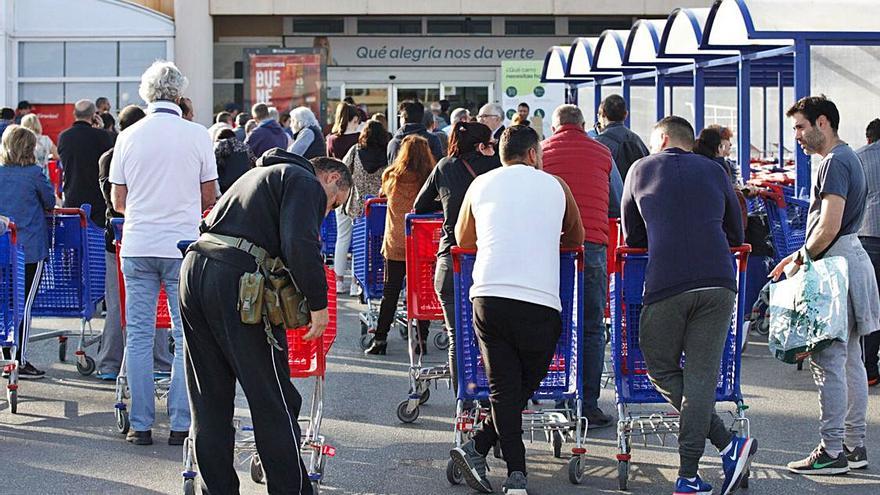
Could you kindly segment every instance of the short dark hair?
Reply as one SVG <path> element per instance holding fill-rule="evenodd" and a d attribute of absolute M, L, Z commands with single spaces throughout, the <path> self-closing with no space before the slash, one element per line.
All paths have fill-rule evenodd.
<path fill-rule="evenodd" d="M 17 106 L 17 110 L 23 110 L 32 108 L 32 106 L 27 100 L 23 100 L 19 102 Z"/>
<path fill-rule="evenodd" d="M 119 126 L 121 131 L 145 117 L 145 111 L 136 105 L 128 105 L 119 112 Z"/>
<path fill-rule="evenodd" d="M 627 114 L 627 104 L 623 97 L 616 94 L 612 94 L 607 97 L 601 102 L 600 106 L 604 115 L 609 121 L 616 122 L 624 121 Z"/>
<path fill-rule="evenodd" d="M 106 97 L 101 96 L 103 97 L 98 97 L 95 101 L 95 106 L 100 106 L 104 104 L 109 104 L 109 99 Z"/>
<path fill-rule="evenodd" d="M 237 115 L 236 120 L 236 125 L 240 127 L 244 126 L 251 118 L 250 114 L 249 114 L 245 112 L 242 112 Z"/>
<path fill-rule="evenodd" d="M 710 158 L 714 158 L 716 157 L 723 138 L 722 132 L 716 127 L 710 126 L 702 130 L 694 143 L 693 152 Z"/>
<path fill-rule="evenodd" d="M 791 117 L 800 112 L 814 127 L 818 118 L 823 115 L 828 119 L 832 129 L 837 132 L 840 120 L 839 112 L 835 104 L 823 94 L 820 95 L 803 97 L 790 107 L 786 113 L 786 117 Z"/>
<path fill-rule="evenodd" d="M 336 172 L 340 174 L 340 178 L 336 182 L 337 187 L 344 189 L 351 189 L 353 182 L 352 175 L 350 170 L 346 164 L 340 160 L 333 158 L 324 156 L 312 158 L 310 161 L 317 172 L 326 173 Z"/>
<path fill-rule="evenodd" d="M 15 110 L 11 108 L 7 107 L 3 107 L 0 111 L 0 119 L 7 120 L 11 120 L 16 117 L 15 116 Z"/>
<path fill-rule="evenodd" d="M 672 140 L 685 145 L 689 148 L 692 148 L 694 143 L 694 130 L 691 124 L 686 119 L 674 115 L 663 118 L 654 125 L 654 129 L 660 129 Z"/>
<path fill-rule="evenodd" d="M 531 108 L 530 107 L 527 102 L 520 102 L 517 107 L 525 107 L 527 110 Z"/>
<path fill-rule="evenodd" d="M 231 113 L 224 111 L 220 111 L 217 115 L 215 119 L 215 123 L 224 123 L 228 120 L 232 118 L 232 117 Z"/>
<path fill-rule="evenodd" d="M 506 163 L 510 163 L 514 161 L 518 158 L 524 158 L 530 149 L 534 149 L 540 146 L 538 135 L 535 130 L 528 126 L 520 125 L 514 125 L 505 129 L 500 138 L 499 145 L 499 152 L 502 162 Z"/>
<path fill-rule="evenodd" d="M 104 129 L 107 130 L 113 131 L 115 127 L 116 121 L 110 113 L 104 113 L 99 115 L 102 120 Z"/>
<path fill-rule="evenodd" d="M 866 137 L 868 141 L 872 143 L 880 140 L 880 118 L 871 121 L 868 125 L 866 129 Z"/>
<path fill-rule="evenodd" d="M 420 102 L 411 100 L 407 100 L 400 103 L 398 107 L 398 114 L 403 118 L 405 123 L 422 123 L 424 116 L 424 105 Z"/>
<path fill-rule="evenodd" d="M 235 138 L 235 134 L 233 130 L 228 128 L 223 128 L 217 133 L 216 138 L 217 141 L 225 139 L 233 139 Z"/>
<path fill-rule="evenodd" d="M 448 111 L 450 107 L 450 102 L 446 99 L 442 99 L 437 103 L 439 103 L 441 108 L 441 112 L 444 113 L 448 112 Z"/>

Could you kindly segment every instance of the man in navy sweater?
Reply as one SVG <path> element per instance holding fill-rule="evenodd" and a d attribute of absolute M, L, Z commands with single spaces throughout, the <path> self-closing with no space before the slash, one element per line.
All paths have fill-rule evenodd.
<path fill-rule="evenodd" d="M 736 298 L 736 277 L 728 247 L 742 244 L 744 236 L 739 205 L 726 172 L 719 164 L 690 151 L 694 142 L 694 130 L 686 119 L 670 115 L 655 125 L 651 138 L 652 155 L 635 162 L 626 176 L 622 201 L 622 221 L 626 246 L 648 248 L 649 258 L 646 272 L 639 342 L 652 384 L 680 414 L 679 454 L 680 466 L 675 495 L 710 494 L 713 488 L 698 477 L 698 466 L 708 437 L 721 454 L 725 477 L 720 494 L 727 495 L 737 489 L 757 448 L 756 440 L 733 435 L 714 412 L 716 380 Z M 684 370 L 679 364 L 683 352 L 687 356 Z"/>

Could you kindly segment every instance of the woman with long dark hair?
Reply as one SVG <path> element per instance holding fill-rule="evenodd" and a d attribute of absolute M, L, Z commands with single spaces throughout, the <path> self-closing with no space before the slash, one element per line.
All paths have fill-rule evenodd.
<path fill-rule="evenodd" d="M 344 158 L 349 149 L 356 144 L 359 136 L 358 127 L 360 123 L 360 118 L 355 106 L 341 101 L 336 108 L 334 123 L 331 129 L 331 133 L 326 137 L 326 143 L 327 155 L 340 160 Z"/>
<path fill-rule="evenodd" d="M 352 221 L 363 213 L 364 205 L 364 195 L 378 196 L 382 183 L 382 174 L 387 164 L 387 144 L 389 140 L 389 135 L 379 121 L 369 120 L 359 135 L 358 143 L 349 150 L 342 161 L 350 168 L 353 179 L 352 191 L 347 202 L 336 211 L 337 231 L 334 259 L 334 270 L 336 274 L 337 292 L 345 292 L 344 276 L 347 269 L 347 257 L 351 236 L 341 238 L 338 234 L 339 224 L 346 223 L 350 233 Z M 355 295 L 354 286 L 351 295 Z"/>
<path fill-rule="evenodd" d="M 444 318 L 449 335 L 449 365 L 452 372 L 452 383 L 455 384 L 455 357 L 454 334 L 455 312 L 452 261 L 450 252 L 452 247 L 457 245 L 454 230 L 464 196 L 471 183 L 477 176 L 499 167 L 501 164 L 496 152 L 496 145 L 491 131 L 486 125 L 475 122 L 459 122 L 453 124 L 449 144 L 448 156 L 441 160 L 425 183 L 416 200 L 414 207 L 415 212 L 420 214 L 437 212 L 442 210 L 444 217 L 434 281 L 437 294 L 443 308 Z"/>
<path fill-rule="evenodd" d="M 393 322 L 406 271 L 405 262 L 405 215 L 411 211 L 417 195 L 434 167 L 435 162 L 427 140 L 417 135 L 410 135 L 405 137 L 401 143 L 401 147 L 394 161 L 382 174 L 382 194 L 388 198 L 382 253 L 385 259 L 384 289 L 376 332 L 372 344 L 364 353 L 371 355 L 386 355 L 388 333 Z M 420 344 L 415 348 L 416 352 L 425 352 L 429 321 L 418 321 Z"/>

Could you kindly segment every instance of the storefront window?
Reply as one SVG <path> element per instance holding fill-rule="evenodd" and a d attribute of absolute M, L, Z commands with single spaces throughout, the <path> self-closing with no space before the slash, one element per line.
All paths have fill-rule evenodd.
<path fill-rule="evenodd" d="M 427 19 L 427 34 L 491 34 L 491 20 L 486 18 L 476 19 L 469 18 L 459 19 Z"/>
<path fill-rule="evenodd" d="M 19 99 L 32 102 L 47 103 L 64 103 L 63 84 L 55 83 L 23 83 L 19 85 Z"/>
<path fill-rule="evenodd" d="M 397 19 L 389 18 L 381 19 L 361 18 L 357 20 L 358 34 L 422 34 L 422 23 L 421 19 Z"/>
<path fill-rule="evenodd" d="M 555 35 L 555 20 L 552 18 L 527 18 L 523 19 L 509 18 L 505 20 L 505 34 L 510 35 Z"/>
<path fill-rule="evenodd" d="M 26 77 L 60 77 L 64 75 L 64 43 L 60 42 L 23 42 L 19 44 L 19 76 Z"/>
<path fill-rule="evenodd" d="M 330 34 L 339 34 L 344 32 L 344 19 L 340 17 L 301 17 L 299 18 L 294 18 L 292 22 L 292 29 L 294 33 L 311 34 L 319 34 L 323 35 Z"/>
<path fill-rule="evenodd" d="M 72 77 L 118 76 L 117 42 L 65 42 L 65 76 Z"/>
<path fill-rule="evenodd" d="M 167 58 L 166 45 L 165 41 L 130 41 L 130 42 L 119 42 L 119 76 L 133 76 L 140 77 L 144 70 L 150 66 L 155 60 Z"/>

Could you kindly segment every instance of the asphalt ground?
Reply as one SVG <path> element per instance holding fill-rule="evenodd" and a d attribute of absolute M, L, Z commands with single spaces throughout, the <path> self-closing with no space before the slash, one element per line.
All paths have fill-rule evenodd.
<path fill-rule="evenodd" d="M 67 363 L 58 362 L 56 340 L 39 341 L 31 346 L 31 361 L 47 371 L 46 379 L 22 382 L 17 416 L 11 414 L 5 401 L 0 398 L 0 494 L 182 494 L 182 449 L 164 444 L 169 430 L 163 404 L 158 404 L 153 446 L 143 447 L 127 444 L 115 428 L 113 383 L 79 375 L 72 363 L 73 337 Z M 338 454 L 329 461 L 321 493 L 420 495 L 472 493 L 465 486 L 451 487 L 444 474 L 453 437 L 454 397 L 444 384 L 434 391 L 415 424 L 401 425 L 395 414 L 396 405 L 406 397 L 408 360 L 404 341 L 392 333 L 387 357 L 365 357 L 359 347 L 360 327 L 355 313 L 363 308 L 354 298 L 340 298 L 339 336 L 329 355 L 325 387 L 323 432 Z M 869 403 L 868 456 L 873 463 L 868 469 L 833 478 L 807 478 L 789 474 L 783 465 L 808 454 L 818 441 L 818 402 L 809 371 L 775 361 L 760 338 L 753 338 L 744 356 L 742 382 L 753 436 L 759 440 L 760 449 L 753 464 L 750 489 L 741 493 L 784 495 L 824 493 L 856 495 L 880 494 L 880 387 L 872 389 Z M 568 481 L 566 460 L 553 458 L 551 446 L 541 438 L 527 444 L 530 490 L 532 495 L 618 493 L 615 428 L 589 431 L 583 485 L 573 486 Z M 664 446 L 656 436 L 634 446 L 629 487 L 632 494 L 670 494 L 678 462 L 675 438 L 668 436 Z M 709 445 L 700 470 L 705 481 L 720 486 L 720 460 Z M 36 332 L 79 328 L 76 319 L 35 319 Z M 246 458 L 238 467 L 242 494 L 265 493 L 265 486 L 251 482 Z M 499 492 L 506 472 L 501 461 L 490 459 L 490 479 Z M 613 383 L 602 391 L 600 406 L 608 413 L 615 413 Z M 238 394 L 236 415 L 246 422 L 249 412 L 242 393 Z M 314 380 L 295 380 L 297 386 L 308 403 Z M 442 363 L 445 353 L 431 348 L 425 362 Z M 100 329 L 102 322 L 96 318 L 93 325 Z"/>

